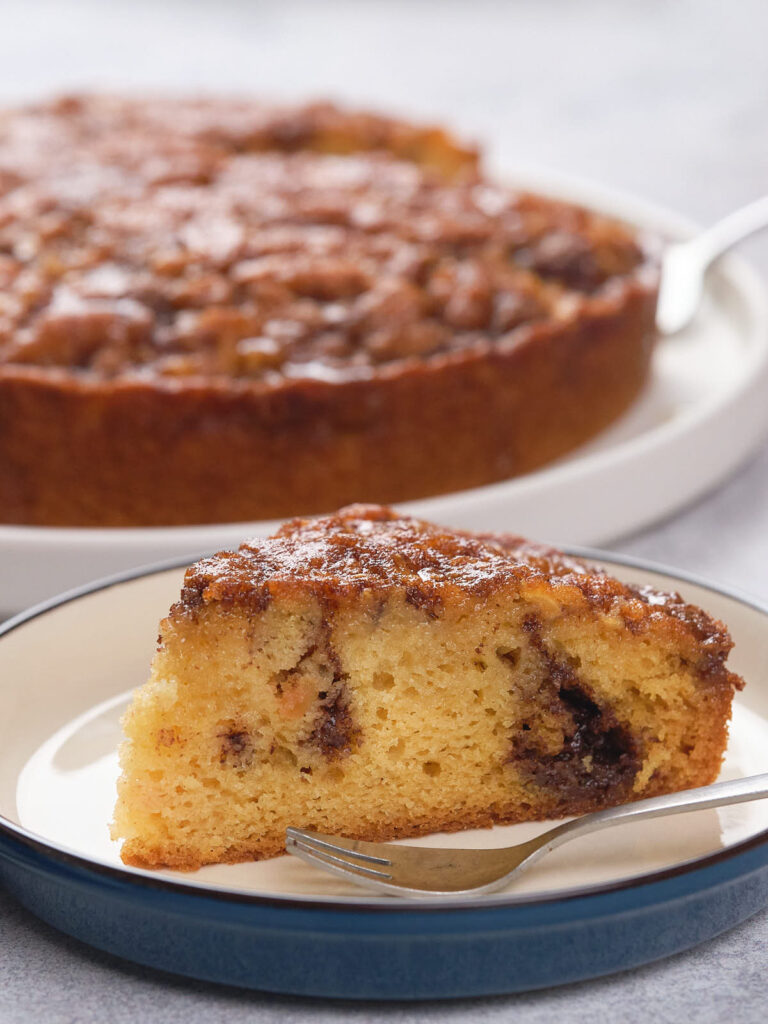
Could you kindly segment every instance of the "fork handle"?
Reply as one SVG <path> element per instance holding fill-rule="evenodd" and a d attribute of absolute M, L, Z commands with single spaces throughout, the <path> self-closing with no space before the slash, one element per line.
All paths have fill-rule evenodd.
<path fill-rule="evenodd" d="M 688 252 L 688 257 L 697 260 L 702 271 L 717 258 L 743 239 L 768 226 L 768 196 L 764 196 L 749 204 L 735 211 L 707 229 L 701 232 L 684 244 Z"/>
<path fill-rule="evenodd" d="M 558 826 L 546 833 L 540 850 L 544 853 L 578 836 L 594 832 L 620 822 L 632 821 L 729 805 L 768 797 L 768 774 L 762 774 L 639 801 L 592 813 Z"/>

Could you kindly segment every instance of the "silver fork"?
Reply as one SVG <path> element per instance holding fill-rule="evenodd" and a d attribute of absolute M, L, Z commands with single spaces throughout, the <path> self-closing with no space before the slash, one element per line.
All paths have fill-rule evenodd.
<path fill-rule="evenodd" d="M 291 827 L 286 830 L 286 847 L 288 852 L 311 864 L 372 890 L 408 897 L 441 896 L 471 896 L 498 891 L 550 851 L 573 839 L 620 823 L 768 798 L 768 773 L 636 802 L 589 814 L 562 824 L 525 843 L 510 847 L 494 849 L 470 849 L 430 848 L 350 840 Z"/>

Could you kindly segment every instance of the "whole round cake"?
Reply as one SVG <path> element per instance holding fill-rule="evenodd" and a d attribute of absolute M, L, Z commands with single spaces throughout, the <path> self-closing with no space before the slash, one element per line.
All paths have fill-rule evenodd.
<path fill-rule="evenodd" d="M 653 346 L 657 275 L 653 258 L 631 229 L 587 210 L 506 188 L 482 176 L 476 152 L 439 130 L 320 104 L 288 108 L 235 100 L 140 100 L 100 97 L 72 98 L 0 113 L 0 522 L 21 524 L 103 526 L 180 524 L 262 519 L 327 510 L 350 501 L 401 501 L 481 485 L 531 470 L 584 442 L 623 413 L 644 385 Z"/>

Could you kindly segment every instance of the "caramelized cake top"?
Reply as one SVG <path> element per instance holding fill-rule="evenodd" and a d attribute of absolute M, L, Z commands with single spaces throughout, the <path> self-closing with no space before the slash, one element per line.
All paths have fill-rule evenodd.
<path fill-rule="evenodd" d="M 737 687 L 742 682 L 726 671 L 724 663 L 733 644 L 725 626 L 679 596 L 646 587 L 631 587 L 578 559 L 512 535 L 476 534 L 452 530 L 399 514 L 388 507 L 356 505 L 317 519 L 293 519 L 270 538 L 249 540 L 235 552 L 223 552 L 198 562 L 187 570 L 181 597 L 172 614 L 192 617 L 205 605 L 239 606 L 256 611 L 265 608 L 274 597 L 308 592 L 330 607 L 347 601 L 374 602 L 395 592 L 404 593 L 406 601 L 433 617 L 440 617 L 446 604 L 467 598 L 486 599 L 499 592 L 525 588 L 552 597 L 563 614 L 586 604 L 596 611 L 618 618 L 625 628 L 636 634 L 649 629 L 666 634 L 684 647 L 686 655 L 704 678 L 727 677 Z M 532 631 L 541 625 L 531 621 Z"/>
<path fill-rule="evenodd" d="M 583 306 L 644 265 L 645 256 L 629 231 L 612 221 L 579 208 L 502 188 L 479 176 L 476 154 L 440 131 L 372 115 L 344 111 L 328 104 L 284 108 L 233 100 L 136 100 L 88 96 L 0 113 L 0 364 L 97 378 L 218 379 L 273 385 L 290 377 L 333 379 L 368 375 L 410 357 L 427 358 L 492 346 L 533 324 L 576 317 Z"/>

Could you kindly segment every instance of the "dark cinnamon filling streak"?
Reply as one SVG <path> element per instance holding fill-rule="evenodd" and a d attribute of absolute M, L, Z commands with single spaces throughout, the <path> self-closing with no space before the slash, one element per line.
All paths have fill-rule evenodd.
<path fill-rule="evenodd" d="M 511 759 L 525 770 L 536 784 L 562 792 L 564 799 L 571 798 L 584 789 L 608 791 L 617 796 L 628 793 L 642 762 L 642 753 L 639 742 L 625 725 L 620 722 L 610 707 L 596 702 L 587 684 L 580 678 L 572 665 L 552 653 L 542 638 L 542 624 L 536 616 L 528 616 L 522 624 L 531 645 L 541 659 L 544 671 L 540 690 L 547 715 L 563 729 L 563 747 L 555 754 L 536 745 L 531 728 L 524 722 L 520 733 L 513 737 Z"/>

